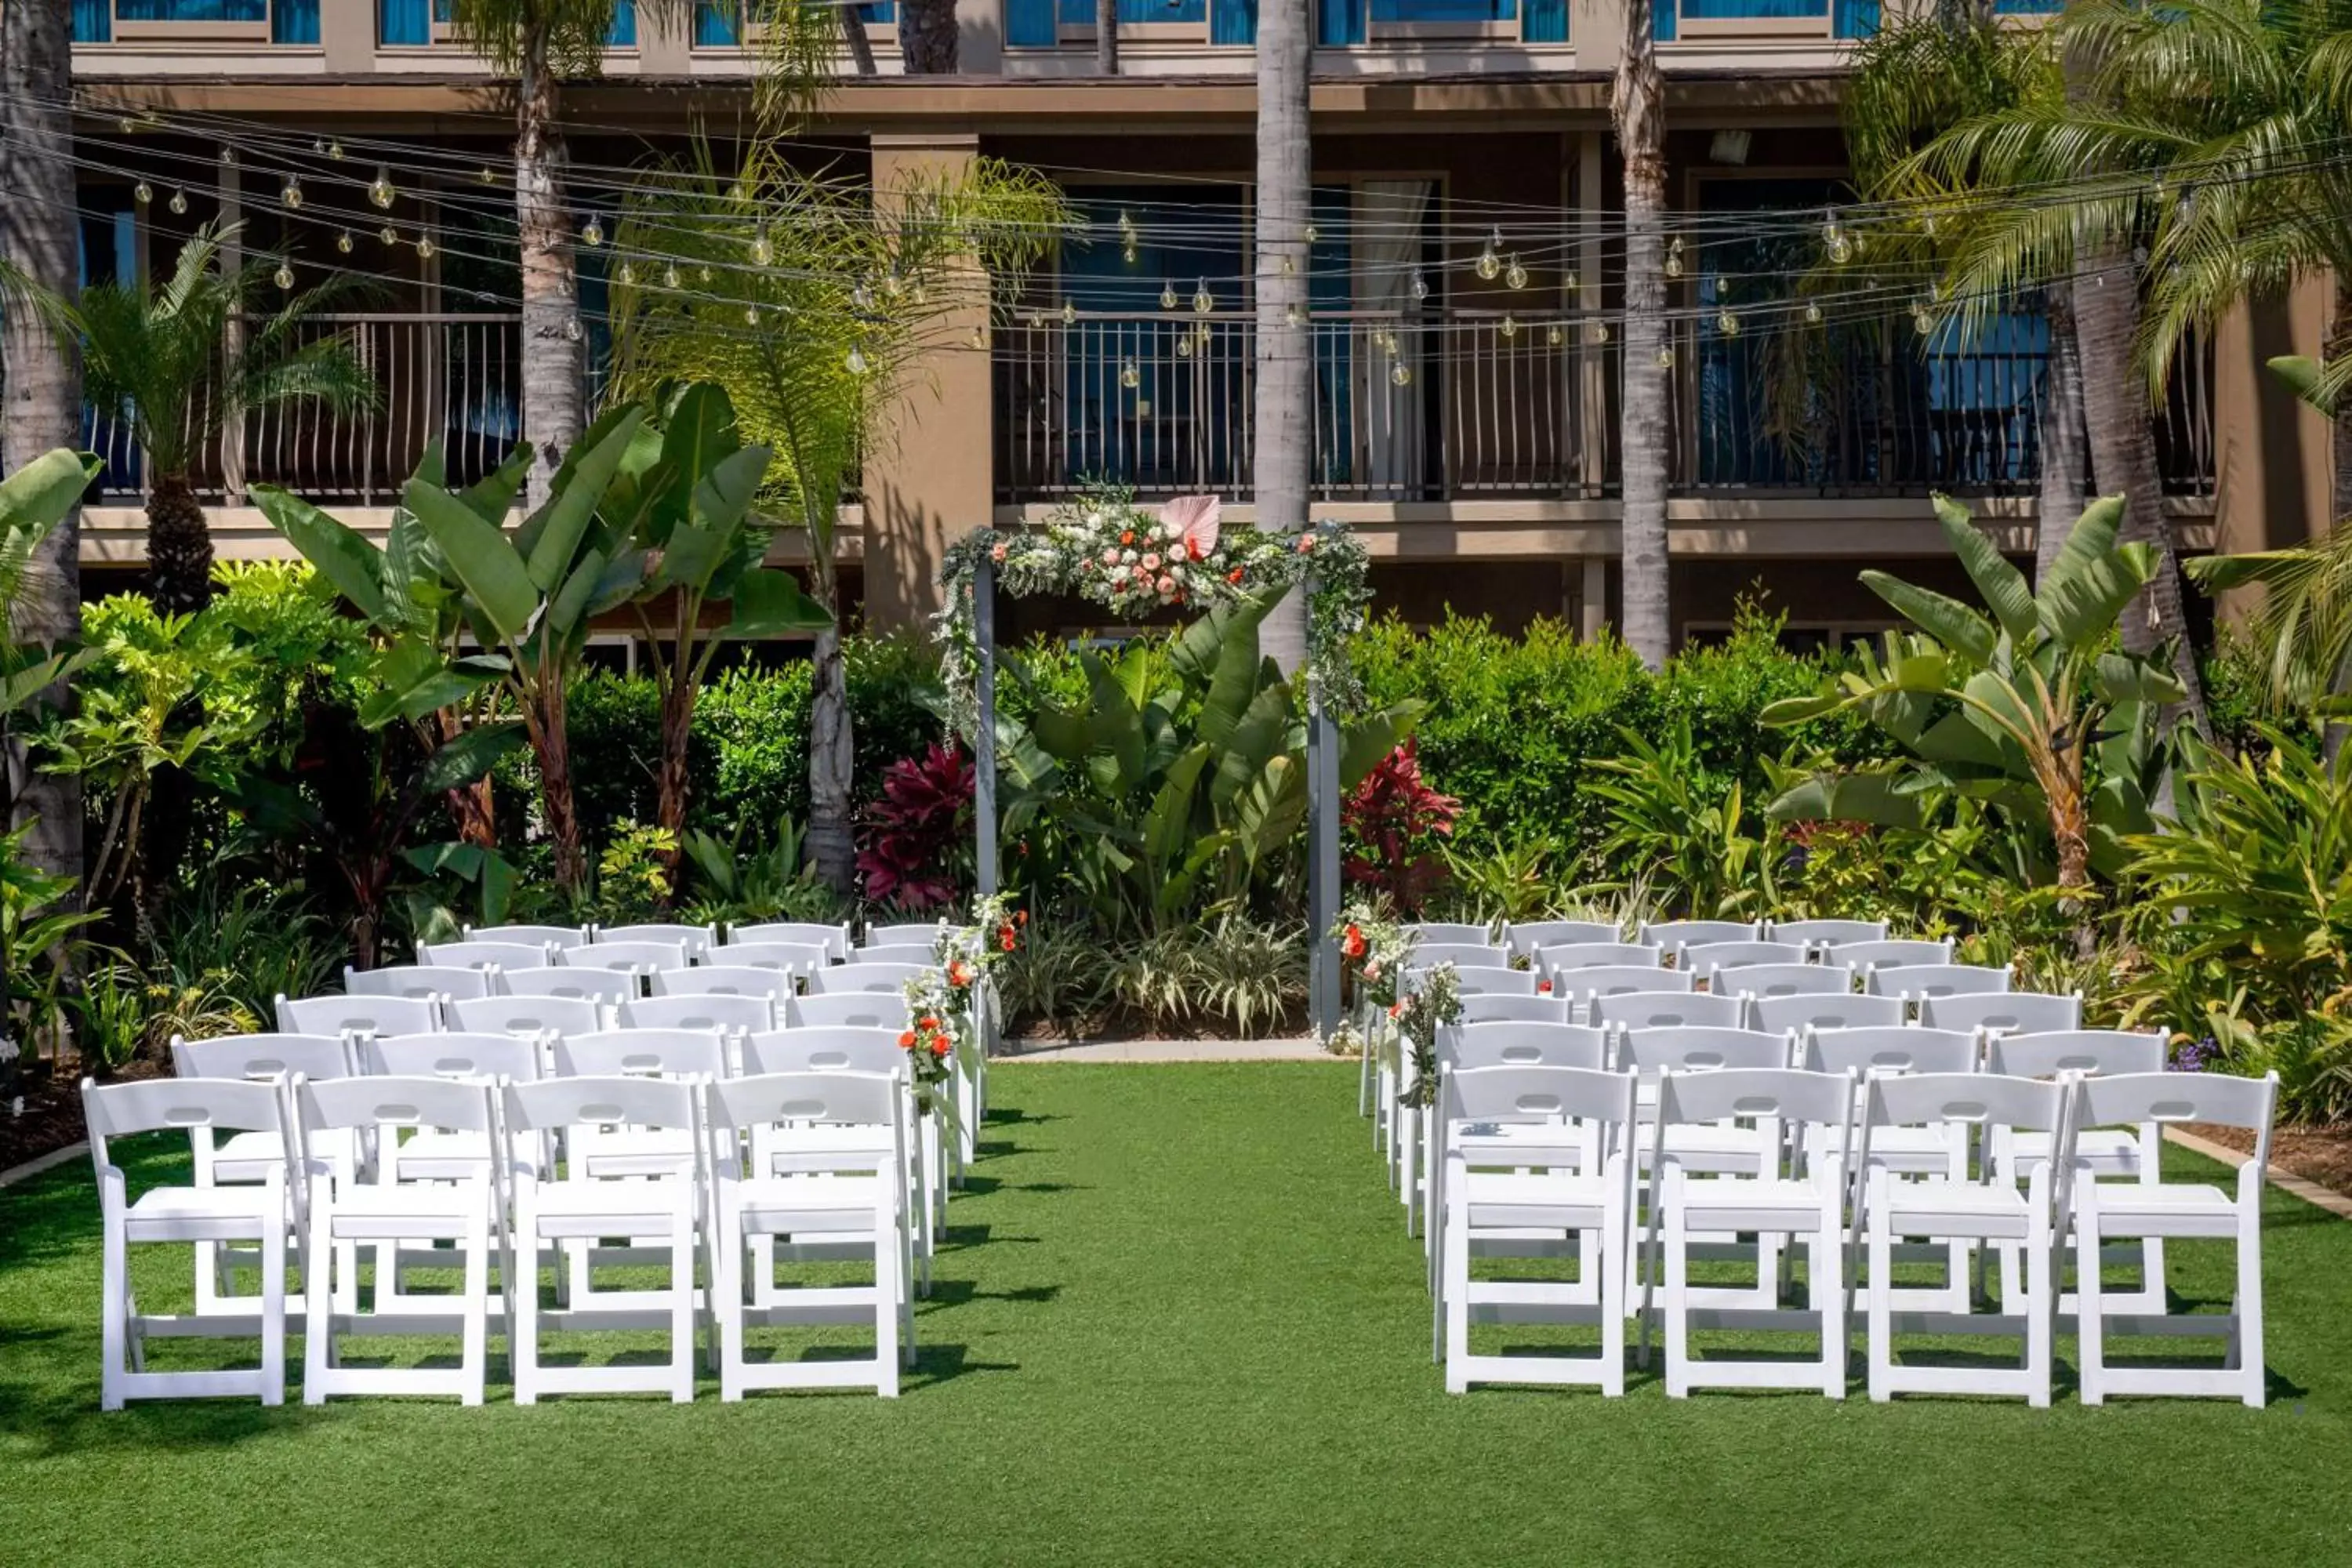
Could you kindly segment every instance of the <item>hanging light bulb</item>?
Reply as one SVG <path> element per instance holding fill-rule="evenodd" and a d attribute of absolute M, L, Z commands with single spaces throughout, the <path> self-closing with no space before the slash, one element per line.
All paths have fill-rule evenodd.
<path fill-rule="evenodd" d="M 1502 266 L 1495 251 L 1490 247 L 1482 249 L 1475 260 L 1474 269 L 1481 279 L 1491 281 L 1498 276 Z"/>
<path fill-rule="evenodd" d="M 1311 246 L 1318 242 L 1320 237 L 1319 229 L 1317 226 L 1310 224 L 1306 228 L 1304 232 L 1304 237 L 1307 243 Z"/>
<path fill-rule="evenodd" d="M 1677 253 L 1670 253 L 1666 258 L 1664 264 L 1664 270 L 1666 277 L 1671 279 L 1682 278 L 1684 271 L 1684 265 L 1681 256 Z"/>
<path fill-rule="evenodd" d="M 184 215 L 188 208 L 187 201 L 184 191 L 176 188 L 167 203 L 168 209 L 174 215 Z"/>
<path fill-rule="evenodd" d="M 1122 387 L 1129 390 L 1138 389 L 1140 384 L 1140 376 L 1139 367 L 1132 358 L 1124 361 L 1119 373 L 1119 383 Z"/>
<path fill-rule="evenodd" d="M 1295 302 L 1285 306 L 1285 324 L 1287 329 L 1296 330 L 1301 326 L 1303 318 L 1299 308 Z"/>
<path fill-rule="evenodd" d="M 1528 273 L 1514 254 L 1509 260 L 1505 275 L 1505 280 L 1507 287 L 1514 290 L 1525 289 L 1528 282 Z"/>
<path fill-rule="evenodd" d="M 218 161 L 223 166 L 232 166 L 236 163 L 235 148 L 225 144 L 219 151 Z"/>
<path fill-rule="evenodd" d="M 1828 245 L 1828 255 L 1832 263 L 1843 266 L 1851 260 L 1853 253 L 1852 243 L 1842 234 L 1834 234 Z"/>
<path fill-rule="evenodd" d="M 380 209 L 389 209 L 393 204 L 395 196 L 394 187 L 386 168 L 380 166 L 368 188 L 369 199 Z"/>
<path fill-rule="evenodd" d="M 635 282 L 634 266 L 625 260 L 617 269 L 617 282 L 624 287 L 633 286 Z"/>
<path fill-rule="evenodd" d="M 969 344 L 973 350 L 985 352 L 988 346 L 985 331 L 982 327 L 975 325 L 970 336 Z"/>
<path fill-rule="evenodd" d="M 436 248 L 430 235 L 420 236 L 416 243 L 417 254 L 420 259 L 429 259 L 435 253 Z"/>
<path fill-rule="evenodd" d="M 1203 321 L 1195 327 L 1193 335 L 1197 345 L 1204 353 L 1213 342 L 1213 332 L 1209 324 Z"/>
<path fill-rule="evenodd" d="M 1196 315 L 1206 316 L 1213 312 L 1215 301 L 1204 280 L 1196 282 L 1196 289 L 1192 301 L 1193 310 Z"/>
<path fill-rule="evenodd" d="M 866 311 L 872 309 L 873 301 L 871 290 L 865 282 L 861 281 L 852 289 L 851 300 L 853 307 L 861 311 Z"/>
<path fill-rule="evenodd" d="M 1134 242 L 1130 241 L 1122 247 L 1122 258 L 1125 264 L 1131 267 L 1137 265 L 1139 259 L 1139 252 Z"/>
<path fill-rule="evenodd" d="M 1410 289 L 1411 296 L 1416 304 L 1425 302 L 1429 296 L 1430 290 L 1429 285 L 1422 273 L 1416 269 L 1412 276 Z"/>
<path fill-rule="evenodd" d="M 668 289 L 675 290 L 680 288 L 682 280 L 677 267 L 674 263 L 666 265 L 662 276 L 663 287 Z"/>
<path fill-rule="evenodd" d="M 398 237 L 396 232 L 393 226 L 386 225 L 380 229 L 379 236 L 382 243 L 388 246 L 396 243 Z"/>
<path fill-rule="evenodd" d="M 1739 331 L 1739 321 L 1728 309 L 1719 312 L 1716 323 L 1718 332 L 1726 338 L 1736 337 Z"/>
<path fill-rule="evenodd" d="M 599 219 L 592 215 L 582 228 L 580 235 L 582 242 L 590 248 L 601 247 L 605 237 Z"/>
<path fill-rule="evenodd" d="M 1675 352 L 1671 346 L 1660 348 L 1657 357 L 1657 363 L 1661 368 L 1671 369 L 1675 363 Z"/>
<path fill-rule="evenodd" d="M 340 142 L 331 140 L 325 148 L 326 155 L 332 161 L 342 161 L 346 155 Z"/>
<path fill-rule="evenodd" d="M 917 281 L 911 290 L 911 299 L 918 307 L 926 306 L 928 302 L 928 289 L 922 282 Z"/>
<path fill-rule="evenodd" d="M 1390 379 L 1394 385 L 1400 388 L 1409 386 L 1412 379 L 1412 373 L 1409 365 L 1400 362 L 1392 366 L 1390 373 Z"/>
<path fill-rule="evenodd" d="M 1130 214 L 1123 208 L 1118 215 L 1117 225 L 1120 234 L 1130 236 L 1135 233 L 1135 226 Z"/>
<path fill-rule="evenodd" d="M 1610 339 L 1610 331 L 1607 323 L 1596 321 L 1592 325 L 1591 336 L 1593 342 L 1604 345 Z"/>
<path fill-rule="evenodd" d="M 1916 306 L 1914 310 L 1913 317 L 1916 334 L 1923 337 L 1930 335 L 1934 330 L 1934 321 L 1925 306 Z"/>
<path fill-rule="evenodd" d="M 118 119 L 118 131 L 121 135 L 128 136 L 135 133 L 137 128 L 134 121 L 127 115 Z"/>
<path fill-rule="evenodd" d="M 1063 324 L 1066 327 L 1075 326 L 1077 320 L 1077 313 L 1074 301 L 1065 300 L 1060 314 Z"/>
<path fill-rule="evenodd" d="M 1818 302 L 1808 301 L 1804 309 L 1804 319 L 1808 324 L 1817 325 L 1821 323 L 1823 318 L 1823 313 Z"/>
<path fill-rule="evenodd" d="M 1286 255 L 1279 258 L 1279 270 L 1285 276 L 1295 276 L 1297 272 L 1296 259 Z"/>
<path fill-rule="evenodd" d="M 710 283 L 713 279 L 713 273 L 711 268 L 706 264 L 698 268 L 698 281 L 706 285 Z"/>
<path fill-rule="evenodd" d="M 1187 359 L 1192 356 L 1194 345 L 1192 334 L 1186 333 L 1179 337 L 1176 346 L 1178 357 Z"/>
<path fill-rule="evenodd" d="M 1579 279 L 1572 274 L 1562 277 L 1561 283 L 1563 290 L 1570 296 L 1574 295 L 1579 287 Z"/>
<path fill-rule="evenodd" d="M 1171 281 L 1164 281 L 1162 289 L 1159 298 L 1160 308 L 1164 310 L 1173 310 L 1178 308 L 1179 300 Z"/>
<path fill-rule="evenodd" d="M 292 289 L 295 280 L 294 275 L 289 266 L 281 260 L 272 275 L 272 280 L 281 291 Z"/>
<path fill-rule="evenodd" d="M 1925 217 L 1923 226 L 1926 236 L 1932 238 L 1937 234 L 1937 217 L 1931 213 Z"/>
<path fill-rule="evenodd" d="M 580 321 L 575 315 L 565 319 L 563 329 L 564 335 L 568 341 L 580 342 L 583 335 L 583 329 Z"/>
<path fill-rule="evenodd" d="M 134 187 L 133 195 L 135 203 L 142 206 L 149 205 L 152 199 L 152 188 L 143 178 Z"/>
<path fill-rule="evenodd" d="M 756 305 L 746 306 L 744 316 L 747 326 L 755 328 L 759 326 L 761 319 L 760 312 Z"/>
<path fill-rule="evenodd" d="M 1507 340 L 1515 339 L 1519 328 L 1515 316 L 1507 312 L 1499 324 L 1500 334 Z"/>
<path fill-rule="evenodd" d="M 1563 330 L 1559 324 L 1553 323 L 1547 327 L 1546 340 L 1548 346 L 1558 347 L 1562 344 L 1564 337 Z"/>
<path fill-rule="evenodd" d="M 731 183 L 728 189 L 728 200 L 740 203 L 746 199 L 746 188 L 740 179 Z"/>
<path fill-rule="evenodd" d="M 302 205 L 303 195 L 297 177 L 288 175 L 281 191 L 281 203 L 290 210 L 299 210 Z"/>
<path fill-rule="evenodd" d="M 478 183 L 486 187 L 494 184 L 496 177 L 493 169 L 488 165 L 483 165 L 478 171 Z"/>
<path fill-rule="evenodd" d="M 353 238 L 349 229 L 339 231 L 335 242 L 336 247 L 339 253 L 349 255 L 353 251 Z"/>

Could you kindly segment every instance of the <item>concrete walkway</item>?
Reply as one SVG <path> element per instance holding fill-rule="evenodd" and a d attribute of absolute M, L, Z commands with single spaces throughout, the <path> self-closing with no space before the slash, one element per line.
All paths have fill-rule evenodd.
<path fill-rule="evenodd" d="M 1111 1040 L 1003 1049 L 993 1061 L 1043 1061 L 1155 1063 L 1220 1061 L 1339 1060 L 1309 1037 L 1247 1041 L 1212 1039 L 1144 1040 Z"/>

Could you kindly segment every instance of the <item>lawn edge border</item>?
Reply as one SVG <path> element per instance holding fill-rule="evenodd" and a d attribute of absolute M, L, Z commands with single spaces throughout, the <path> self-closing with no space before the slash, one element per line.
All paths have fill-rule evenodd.
<path fill-rule="evenodd" d="M 0 1189 L 16 1184 L 88 1153 L 89 1145 L 84 1139 L 57 1149 L 0 1172 Z"/>
<path fill-rule="evenodd" d="M 2273 1165 L 2265 1172 L 2269 1183 L 2340 1218 L 2352 1219 L 2352 1199 Z M 2165 1138 L 2195 1152 L 2222 1163 L 2233 1169 L 2242 1167 L 2250 1155 L 2173 1127 L 2164 1128 Z"/>

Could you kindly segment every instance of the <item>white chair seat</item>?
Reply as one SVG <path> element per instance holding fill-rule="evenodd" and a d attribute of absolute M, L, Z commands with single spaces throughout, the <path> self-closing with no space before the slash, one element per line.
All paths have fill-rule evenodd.
<path fill-rule="evenodd" d="M 751 1178 L 740 1184 L 741 1224 L 747 1234 L 814 1234 L 870 1236 L 874 1232 L 878 1206 L 887 1201 L 891 1189 L 879 1178 L 827 1174 Z"/>
<path fill-rule="evenodd" d="M 1607 1184 L 1599 1177 L 1473 1171 L 1465 1175 L 1468 1222 L 1473 1229 L 1521 1228 L 1582 1231 L 1601 1228 L 1607 1197 Z"/>
<path fill-rule="evenodd" d="M 2104 1237 L 2122 1236 L 2193 1237 L 2227 1237 L 2236 1235 L 2241 1219 L 2236 1199 L 2215 1185 L 2192 1184 L 2103 1184 L 2096 1194 L 2100 1229 Z"/>
<path fill-rule="evenodd" d="M 258 1238 L 272 1222 L 286 1223 L 285 1196 L 261 1184 L 211 1188 L 158 1187 L 141 1195 L 124 1213 L 127 1237 L 133 1242 L 156 1242 Z"/>
<path fill-rule="evenodd" d="M 1517 1165 L 1580 1167 L 1583 1162 L 1580 1146 L 1583 1137 L 1579 1129 L 1559 1122 L 1468 1123 L 1457 1131 L 1452 1146 L 1462 1152 L 1472 1167 L 1508 1163 Z"/>
<path fill-rule="evenodd" d="M 466 1235 L 472 1218 L 485 1202 L 479 1188 L 460 1184 L 432 1186 L 408 1183 L 387 1186 L 366 1184 L 351 1184 L 335 1192 L 331 1230 L 336 1238 L 356 1240 L 457 1238 Z"/>
<path fill-rule="evenodd" d="M 541 1236 L 544 1237 L 598 1237 L 628 1233 L 631 1226 L 646 1221 L 648 1232 L 657 1225 L 667 1225 L 677 1212 L 680 1198 L 678 1186 L 662 1181 L 625 1180 L 553 1183 L 540 1187 L 531 1205 Z"/>
<path fill-rule="evenodd" d="M 1684 1205 L 1684 1227 L 1690 1232 L 1759 1230 L 1803 1232 L 1819 1225 L 1822 1207 L 1822 1194 L 1812 1183 L 1777 1179 L 1692 1180 L 1685 1184 Z"/>
<path fill-rule="evenodd" d="M 2032 1209 L 2024 1192 L 2013 1186 L 1931 1178 L 1926 1180 L 1887 1183 L 1883 1202 L 1896 1232 L 1941 1237 L 1958 1235 L 1998 1238 L 2022 1238 L 2028 1236 Z"/>

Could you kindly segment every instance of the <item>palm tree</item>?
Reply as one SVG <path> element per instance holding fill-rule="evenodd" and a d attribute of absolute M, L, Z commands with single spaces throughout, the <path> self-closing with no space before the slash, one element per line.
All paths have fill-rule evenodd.
<path fill-rule="evenodd" d="M 881 417 L 919 385 L 919 355 L 944 348 L 942 321 L 987 295 L 991 271 L 1006 298 L 1070 217 L 1058 192 L 1039 177 L 984 160 L 961 183 L 919 182 L 883 193 L 794 169 L 765 142 L 753 144 L 739 174 L 720 174 L 705 147 L 692 168 L 649 180 L 630 199 L 620 227 L 619 249 L 644 259 L 645 274 L 625 273 L 613 291 L 616 388 L 635 396 L 667 383 L 709 382 L 726 391 L 742 439 L 773 448 L 764 502 L 808 536 L 812 595 L 836 615 L 835 539 L 840 500 L 879 433 Z M 853 732 L 838 631 L 817 633 L 812 668 L 809 851 L 822 876 L 838 889 L 854 885 Z M 669 268 L 696 275 L 690 290 L 664 285 Z"/>
<path fill-rule="evenodd" d="M 898 0 L 898 33 L 903 68 L 908 75 L 950 75 L 959 70 L 959 35 L 955 0 Z"/>
<path fill-rule="evenodd" d="M 314 401 L 339 414 L 373 407 L 380 392 L 345 334 L 313 331 L 322 309 L 354 291 L 355 280 L 341 277 L 289 297 L 273 313 L 259 315 L 259 293 L 268 279 L 256 269 L 223 270 L 220 255 L 240 227 L 205 225 L 190 237 L 169 279 L 159 287 L 97 283 L 72 298 L 19 278 L 16 285 L 59 340 L 80 345 L 90 403 L 100 413 L 126 424 L 147 462 L 149 595 L 163 615 L 194 612 L 210 602 L 214 552 L 207 522 L 194 485 L 200 463 L 233 422 L 260 409 Z M 258 316 L 247 332 L 234 332 L 236 323 Z"/>
<path fill-rule="evenodd" d="M 1255 215 L 1255 288 L 1253 483 L 1257 527 L 1269 531 L 1299 531 L 1307 526 L 1313 452 L 1313 343 L 1307 321 L 1312 157 L 1309 119 L 1310 36 L 1307 0 L 1261 0 L 1257 28 L 1257 185 Z M 1294 593 L 1279 602 L 1262 627 L 1265 649 L 1286 674 L 1305 662 L 1307 636 L 1305 595 Z"/>
<path fill-rule="evenodd" d="M 2252 646 L 2268 650 L 2268 698 L 2276 708 L 2318 714 L 2326 720 L 2330 755 L 2341 747 L 2352 686 L 2352 521 L 2340 521 L 2328 534 L 2305 545 L 2284 550 L 2200 558 L 2188 563 L 2189 575 L 2211 593 L 2260 584 L 2264 593 L 2244 628 Z"/>
<path fill-rule="evenodd" d="M 0 257 L 19 275 L 58 293 L 72 289 L 78 279 L 75 176 L 71 129 L 70 9 L 68 0 L 15 0 L 0 9 Z M 31 311 L 0 310 L 0 363 L 5 364 L 5 416 L 0 426 L 0 467 L 16 473 L 47 451 L 82 444 L 79 365 L 75 345 L 58 340 Z M 35 546 L 25 568 L 22 590 L 10 606 L 8 630 L 20 641 L 51 646 L 80 633 L 79 515 L 74 509 Z M 83 816 L 79 781 L 68 773 L 40 772 L 25 778 L 18 804 L 38 819 L 25 845 L 26 858 L 45 874 L 80 878 Z M 71 694 L 60 686 L 52 699 L 69 702 Z"/>
<path fill-rule="evenodd" d="M 1623 163 L 1624 262 L 1621 426 L 1622 636 L 1628 646 L 1653 668 L 1662 668 L 1671 651 L 1666 522 L 1669 329 L 1665 318 L 1663 224 L 1667 200 L 1664 88 L 1654 49 L 1653 0 L 1626 0 L 1622 48 L 1612 96 L 1612 120 Z"/>
<path fill-rule="evenodd" d="M 1097 0 L 1096 38 L 1097 71 L 1106 76 L 1118 75 L 1118 0 Z"/>

